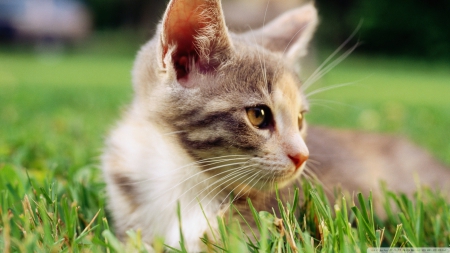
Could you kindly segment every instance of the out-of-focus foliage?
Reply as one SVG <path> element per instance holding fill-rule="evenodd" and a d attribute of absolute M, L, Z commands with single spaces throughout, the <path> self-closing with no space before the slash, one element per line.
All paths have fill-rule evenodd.
<path fill-rule="evenodd" d="M 450 1 L 446 0 L 321 0 L 315 0 L 320 13 L 321 23 L 319 30 L 318 42 L 329 43 L 325 46 L 335 47 L 342 43 L 356 28 L 362 20 L 362 25 L 358 33 L 359 40 L 365 44 L 357 50 L 376 54 L 417 56 L 421 57 L 450 59 L 450 20 L 448 16 L 450 12 Z M 149 31 L 154 28 L 161 17 L 168 0 L 84 0 L 91 10 L 93 14 L 96 29 L 127 28 L 143 28 Z"/>
<path fill-rule="evenodd" d="M 450 1 L 446 0 L 362 0 L 316 0 L 322 21 L 321 25 L 320 34 L 321 39 L 335 45 L 343 42 L 362 21 L 362 25 L 358 34 L 360 41 L 365 44 L 357 50 L 373 53 L 391 55 L 403 55 L 436 58 L 450 59 L 450 20 L 449 16 L 450 10 Z"/>
<path fill-rule="evenodd" d="M 119 28 L 125 26 L 135 28 L 143 26 L 154 28 L 156 24 L 162 16 L 163 11 L 167 4 L 168 0 L 90 0 L 84 0 L 91 10 L 94 17 L 94 21 L 96 29 L 104 29 Z"/>

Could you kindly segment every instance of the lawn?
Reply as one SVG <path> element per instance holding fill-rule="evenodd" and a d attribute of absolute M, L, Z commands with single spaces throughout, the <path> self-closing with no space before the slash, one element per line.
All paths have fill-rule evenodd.
<path fill-rule="evenodd" d="M 29 53 L 10 53 L 3 51 L 0 55 L 0 246 L 5 252 L 98 251 L 124 249 L 112 235 L 105 206 L 105 194 L 98 163 L 104 137 L 132 96 L 130 77 L 133 55 L 88 54 L 44 55 Z M 310 95 L 312 107 L 308 117 L 309 122 L 343 128 L 354 128 L 405 135 L 432 152 L 439 159 L 450 166 L 450 64 L 365 57 L 356 55 L 347 59 L 311 87 L 307 92 L 313 92 L 325 87 L 345 83 L 350 85 Z M 318 190 L 302 192 L 313 208 L 307 210 L 300 206 L 305 218 L 298 221 L 288 215 L 283 217 L 286 227 L 289 223 L 296 238 L 303 238 L 295 243 L 306 252 L 320 245 L 317 250 L 355 249 L 362 251 L 369 246 L 383 245 L 410 246 L 448 246 L 450 242 L 450 220 L 449 207 L 441 197 L 425 191 L 419 200 L 414 203 L 405 198 L 391 194 L 385 195 L 399 205 L 403 215 L 394 215 L 384 224 L 366 213 L 371 206 L 356 208 L 348 218 L 344 207 L 350 209 L 352 200 L 339 202 L 339 209 L 323 206 L 324 199 Z M 270 239 L 260 241 L 259 248 L 280 248 L 291 253 L 285 236 L 277 234 L 277 229 L 264 230 Z M 262 219 L 261 223 L 270 229 L 272 216 L 262 213 L 255 219 Z M 141 247 L 138 234 L 130 233 L 131 246 Z M 309 235 L 315 238 L 315 246 L 308 241 Z M 241 242 L 237 247 L 248 247 Z"/>

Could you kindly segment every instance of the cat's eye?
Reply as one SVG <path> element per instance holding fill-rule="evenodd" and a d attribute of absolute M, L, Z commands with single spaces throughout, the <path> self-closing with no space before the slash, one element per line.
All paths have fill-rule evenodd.
<path fill-rule="evenodd" d="M 249 120 L 252 125 L 258 128 L 266 128 L 271 124 L 272 120 L 272 116 L 271 112 L 269 108 L 265 106 L 259 106 L 255 107 L 247 108 L 247 115 Z"/>
<path fill-rule="evenodd" d="M 302 130 L 304 122 L 304 113 L 307 111 L 302 111 L 301 113 L 300 111 L 298 118 L 298 122 L 299 130 Z"/>

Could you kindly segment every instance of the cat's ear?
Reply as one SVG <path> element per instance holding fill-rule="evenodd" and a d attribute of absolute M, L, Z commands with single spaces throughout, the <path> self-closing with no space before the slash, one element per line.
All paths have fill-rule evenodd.
<path fill-rule="evenodd" d="M 160 57 L 163 68 L 172 68 L 179 83 L 187 87 L 191 87 L 195 85 L 191 82 L 190 77 L 191 72 L 195 70 L 203 73 L 214 71 L 229 55 L 232 45 L 225 22 L 221 6 L 220 0 L 171 0 L 165 13 L 160 30 Z"/>
<path fill-rule="evenodd" d="M 249 32 L 245 34 L 250 40 L 254 40 L 268 49 L 272 51 L 283 53 L 288 61 L 294 62 L 307 53 L 307 48 L 309 43 L 312 38 L 318 23 L 318 16 L 317 11 L 313 4 L 311 3 L 285 13 L 258 30 Z"/>

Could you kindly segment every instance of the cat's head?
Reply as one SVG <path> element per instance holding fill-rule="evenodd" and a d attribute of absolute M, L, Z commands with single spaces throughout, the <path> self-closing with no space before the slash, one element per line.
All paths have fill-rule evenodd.
<path fill-rule="evenodd" d="M 303 56 L 317 24 L 317 14 L 315 8 L 310 4 L 286 13 L 258 30 L 236 35 L 228 32 L 219 0 L 171 0 L 163 19 L 153 40 L 144 46 L 137 59 L 134 74 L 136 97 L 135 103 L 144 108 L 148 119 L 158 123 L 169 132 L 173 133 L 177 142 L 209 173 L 213 174 L 224 181 L 224 186 L 265 189 L 272 187 L 267 182 L 283 184 L 295 178 L 300 174 L 309 154 L 304 140 L 305 130 L 304 114 L 309 108 L 301 90 L 301 83 L 294 69 L 294 64 L 299 57 Z"/>

